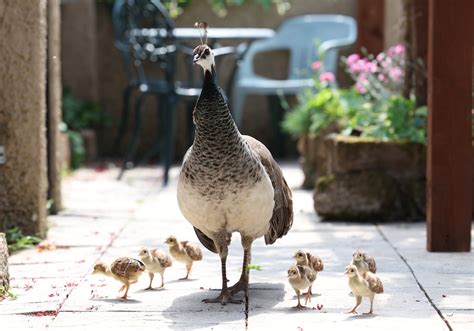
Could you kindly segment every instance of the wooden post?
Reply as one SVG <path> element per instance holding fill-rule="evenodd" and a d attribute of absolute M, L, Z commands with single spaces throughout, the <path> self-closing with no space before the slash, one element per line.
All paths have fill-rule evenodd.
<path fill-rule="evenodd" d="M 61 180 L 62 172 L 60 140 L 61 139 L 59 127 L 61 120 L 61 100 L 62 96 L 61 75 L 60 48 L 60 0 L 48 0 L 47 5 L 48 11 L 47 15 L 48 23 L 47 67 L 47 134 L 48 178 L 48 199 L 52 199 L 52 204 L 50 210 L 50 214 L 55 214 L 62 209 Z"/>
<path fill-rule="evenodd" d="M 427 81 L 426 77 L 428 41 L 428 0 L 417 0 L 413 2 L 414 10 L 414 17 L 415 25 L 414 29 L 415 53 L 415 57 L 417 60 L 421 60 L 421 65 L 419 62 L 415 67 L 415 97 L 417 106 L 427 105 Z"/>
<path fill-rule="evenodd" d="M 371 54 L 377 54 L 383 51 L 384 47 L 384 0 L 358 0 L 357 7 L 357 14 L 358 36 L 356 44 L 356 50 L 360 53 L 361 48 L 365 48 Z"/>
<path fill-rule="evenodd" d="M 428 127 L 427 198 L 427 250 L 432 251 L 469 251 L 471 243 L 472 148 L 471 143 L 471 71 L 473 22 L 474 2 L 470 0 L 458 0 L 454 6 L 451 1 L 439 0 L 429 0 L 428 51 L 428 104 L 429 108 Z"/>

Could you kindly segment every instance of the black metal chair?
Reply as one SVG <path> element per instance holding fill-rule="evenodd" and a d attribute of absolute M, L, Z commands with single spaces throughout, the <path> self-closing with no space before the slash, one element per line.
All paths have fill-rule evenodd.
<path fill-rule="evenodd" d="M 168 171 L 172 162 L 174 147 L 174 121 L 175 115 L 172 107 L 174 91 L 174 82 L 176 55 L 176 43 L 172 35 L 174 24 L 163 5 L 158 0 L 116 0 L 113 9 L 113 22 L 115 33 L 115 46 L 120 52 L 127 70 L 128 82 L 123 92 L 123 107 L 118 132 L 114 144 L 114 150 L 118 151 L 121 142 L 128 126 L 130 107 L 130 98 L 133 92 L 138 92 L 134 107 L 135 117 L 135 126 L 133 132 L 133 137 L 129 147 L 118 178 L 121 178 L 125 170 L 134 166 L 136 152 L 139 142 L 142 122 L 143 102 L 145 97 L 152 95 L 157 96 L 159 107 L 158 111 L 160 127 L 159 132 L 161 136 L 160 143 L 160 158 L 164 164 L 164 184 L 168 182 Z M 150 38 L 130 32 L 146 28 L 161 28 L 166 34 Z M 160 73 L 160 77 L 151 79 L 146 74 L 145 66 L 147 62 L 157 63 Z"/>
<path fill-rule="evenodd" d="M 158 153 L 164 165 L 164 185 L 168 183 L 168 172 L 174 158 L 174 151 L 176 124 L 176 112 L 178 101 L 183 101 L 187 102 L 188 122 L 188 144 L 191 145 L 193 128 L 192 121 L 192 113 L 196 99 L 201 93 L 202 81 L 195 79 L 192 66 L 193 48 L 177 42 L 173 36 L 174 23 L 159 0 L 116 0 L 113 10 L 113 19 L 115 34 L 115 45 L 121 54 L 127 69 L 128 83 L 123 92 L 123 108 L 117 136 L 114 143 L 114 150 L 117 151 L 126 131 L 129 117 L 129 106 L 131 94 L 136 91 L 138 95 L 135 102 L 135 125 L 131 142 L 118 177 L 119 180 L 125 171 L 136 165 L 135 155 L 140 139 L 140 132 L 142 123 L 143 101 L 146 96 L 153 95 L 158 97 L 159 130 L 161 137 L 158 143 L 143 157 L 142 162 Z M 176 62 L 178 53 L 183 54 L 186 65 L 186 80 L 176 81 Z M 152 79 L 148 73 L 149 66 L 146 66 L 147 61 L 157 65 L 162 76 Z M 234 47 L 218 47 L 215 51 L 216 58 L 236 52 Z M 145 34 L 147 28 L 167 33 L 155 33 Z M 218 65 L 220 61 L 216 60 Z"/>

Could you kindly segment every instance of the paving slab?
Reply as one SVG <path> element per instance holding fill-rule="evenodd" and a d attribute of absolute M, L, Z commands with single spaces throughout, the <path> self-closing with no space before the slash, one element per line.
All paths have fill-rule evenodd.
<path fill-rule="evenodd" d="M 8 329 L 89 330 L 101 329 L 126 330 L 266 330 L 339 330 L 345 327 L 355 330 L 398 330 L 402 328 L 425 330 L 469 330 L 474 328 L 474 264 L 474 254 L 435 254 L 426 252 L 424 223 L 354 224 L 340 222 L 323 222 L 314 214 L 312 192 L 299 189 L 303 178 L 297 164 L 283 164 L 284 174 L 293 190 L 295 218 L 292 230 L 273 245 L 267 247 L 261 238 L 254 242 L 251 262 L 261 270 L 252 270 L 248 307 L 244 304 L 204 304 L 200 300 L 217 296 L 221 283 L 219 257 L 203 248 L 203 260 L 195 263 L 189 281 L 179 281 L 185 274 L 185 266 L 177 262 L 165 272 L 165 290 L 144 291 L 150 279 L 145 274 L 129 290 L 130 300 L 125 301 L 118 298 L 119 283 L 110 278 L 91 274 L 92 266 L 98 259 L 109 263 L 119 256 L 136 257 L 142 246 L 167 250 L 164 240 L 172 234 L 183 240 L 197 241 L 193 230 L 180 213 L 176 198 L 176 180 L 179 168 L 171 168 L 170 183 L 165 189 L 161 184 L 161 170 L 151 167 L 127 171 L 122 181 L 115 180 L 118 169 L 103 171 L 81 169 L 63 182 L 66 209 L 58 215 L 50 217 L 49 237 L 42 245 L 48 249 L 27 249 L 11 256 L 12 291 L 18 296 L 17 300 L 0 301 L 0 325 L 8 325 Z M 376 256 L 379 276 L 384 283 L 385 293 L 376 296 L 373 316 L 345 314 L 354 304 L 355 300 L 351 294 L 343 271 L 356 247 Z M 322 257 L 326 268 L 319 273 L 313 288 L 314 295 L 306 310 L 295 310 L 296 296 L 287 279 L 287 269 L 294 263 L 292 256 L 297 249 L 309 250 Z M 243 255 L 239 234 L 234 234 L 230 247 L 227 268 L 230 285 L 239 278 Z M 358 312 L 368 311 L 368 301 L 364 300 Z M 155 275 L 154 285 L 159 286 L 160 276 Z"/>
<path fill-rule="evenodd" d="M 434 305 L 448 322 L 454 330 L 468 330 L 474 327 L 474 257 L 472 251 L 467 253 L 430 253 L 425 250 L 426 242 L 426 227 L 424 223 L 408 224 L 400 224 L 380 225 L 379 228 L 390 243 L 407 262 L 421 286 Z M 474 246 L 471 243 L 471 251 Z"/>

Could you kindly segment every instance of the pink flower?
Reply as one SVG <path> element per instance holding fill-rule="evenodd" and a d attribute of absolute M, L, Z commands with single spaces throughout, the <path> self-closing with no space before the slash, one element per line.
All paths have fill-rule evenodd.
<path fill-rule="evenodd" d="M 359 82 L 357 82 L 355 86 L 356 89 L 358 93 L 363 94 L 367 93 L 367 90 L 365 86 Z"/>
<path fill-rule="evenodd" d="M 357 60 L 349 65 L 349 71 L 350 71 L 355 74 L 360 73 L 362 73 L 375 72 L 377 68 L 376 64 L 373 62 L 368 61 L 368 60 L 364 58 L 362 59 Z"/>
<path fill-rule="evenodd" d="M 316 61 L 312 63 L 312 69 L 315 71 L 319 70 L 322 66 L 322 62 L 320 61 Z"/>
<path fill-rule="evenodd" d="M 352 54 L 348 56 L 346 61 L 348 66 L 350 66 L 355 62 L 360 59 L 360 56 L 357 54 Z"/>
<path fill-rule="evenodd" d="M 385 53 L 382 52 L 378 54 L 376 58 L 377 61 L 380 62 L 383 60 L 384 60 L 385 56 Z"/>
<path fill-rule="evenodd" d="M 394 81 L 398 82 L 403 79 L 403 74 L 404 76 L 403 70 L 399 67 L 394 67 L 390 69 L 388 73 L 390 79 Z"/>
<path fill-rule="evenodd" d="M 362 94 L 368 93 L 366 92 L 368 91 L 367 88 L 368 82 L 367 78 L 365 74 L 361 74 L 358 78 L 358 79 L 355 85 L 356 91 Z"/>
<path fill-rule="evenodd" d="M 322 82 L 331 82 L 335 81 L 335 77 L 333 73 L 331 72 L 324 72 L 319 76 L 319 80 Z"/>
<path fill-rule="evenodd" d="M 383 73 L 379 73 L 378 76 L 377 75 L 379 81 L 384 82 L 386 81 L 386 77 Z"/>
<path fill-rule="evenodd" d="M 401 56 L 405 54 L 406 49 L 404 45 L 402 44 L 397 44 L 391 47 L 387 50 L 387 54 L 391 57 L 396 56 Z"/>
<path fill-rule="evenodd" d="M 365 71 L 368 72 L 375 73 L 377 70 L 377 62 L 375 61 L 370 61 L 372 62 L 367 62 L 365 65 Z"/>

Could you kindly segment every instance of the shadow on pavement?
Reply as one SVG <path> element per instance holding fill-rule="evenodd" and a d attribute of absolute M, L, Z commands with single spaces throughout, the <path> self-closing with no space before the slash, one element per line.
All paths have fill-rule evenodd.
<path fill-rule="evenodd" d="M 182 330 L 185 323 L 186 329 L 196 329 L 205 327 L 210 328 L 217 325 L 241 321 L 243 330 L 245 327 L 245 302 L 241 304 L 228 304 L 224 306 L 215 303 L 209 304 L 203 303 L 201 300 L 215 297 L 220 291 L 212 288 L 212 290 L 201 290 L 182 297 L 178 297 L 173 301 L 172 305 L 163 311 L 163 317 L 172 322 L 170 327 L 176 330 Z M 249 315 L 253 316 L 261 313 L 265 313 L 284 299 L 285 292 L 283 283 L 279 284 L 251 283 L 249 294 Z M 237 299 L 244 299 L 244 294 L 242 292 L 234 296 Z M 232 327 L 235 328 L 235 323 L 232 323 Z M 264 307 L 266 309 L 258 309 Z"/>

